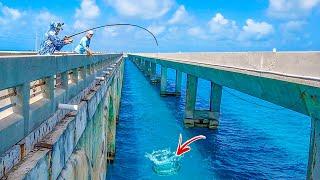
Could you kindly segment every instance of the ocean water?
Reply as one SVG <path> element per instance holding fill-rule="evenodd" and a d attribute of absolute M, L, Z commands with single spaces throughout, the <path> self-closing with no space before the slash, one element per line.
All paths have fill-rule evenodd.
<path fill-rule="evenodd" d="M 218 130 L 209 130 L 205 128 L 196 128 L 188 129 L 183 126 L 186 74 L 182 77 L 182 97 L 160 97 L 159 85 L 152 85 L 144 75 L 131 61 L 126 61 L 120 113 L 116 137 L 116 155 L 114 164 L 108 166 L 107 179 L 113 180 L 130 179 L 305 179 L 308 157 L 310 126 L 310 118 L 301 114 L 288 110 L 228 88 L 223 89 L 220 124 Z M 154 172 L 151 161 L 146 157 L 146 153 L 151 153 L 157 150 L 169 149 L 175 152 L 180 132 L 183 137 L 183 142 L 196 135 L 204 135 L 208 138 L 191 144 L 192 150 L 184 155 L 180 160 L 181 166 L 176 174 L 169 176 L 161 176 Z M 209 109 L 209 92 L 210 82 L 199 79 L 197 102 L 197 109 Z M 174 90 L 175 70 L 168 70 L 168 90 Z"/>

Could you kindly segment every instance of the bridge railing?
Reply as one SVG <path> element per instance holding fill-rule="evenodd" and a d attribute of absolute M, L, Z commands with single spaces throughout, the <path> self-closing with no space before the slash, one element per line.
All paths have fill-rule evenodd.
<path fill-rule="evenodd" d="M 88 85 L 92 83 L 98 73 L 104 67 L 114 62 L 122 56 L 119 54 L 103 54 L 94 56 L 70 55 L 44 56 L 32 56 L 28 55 L 20 56 L 0 56 L 0 155 L 4 153 L 11 147 L 16 144 L 38 127 L 47 119 L 53 115 L 57 111 L 59 103 L 67 103 L 80 92 L 85 89 Z"/>

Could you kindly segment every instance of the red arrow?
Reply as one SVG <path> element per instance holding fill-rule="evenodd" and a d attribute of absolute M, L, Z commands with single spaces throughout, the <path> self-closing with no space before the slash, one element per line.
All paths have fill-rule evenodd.
<path fill-rule="evenodd" d="M 187 146 L 194 142 L 201 139 L 206 139 L 206 137 L 202 135 L 196 136 L 192 138 L 187 141 L 182 145 L 181 146 L 182 140 L 182 136 L 180 133 L 179 140 L 176 153 L 177 156 L 180 156 L 185 153 L 190 151 L 191 149 L 191 147 Z"/>

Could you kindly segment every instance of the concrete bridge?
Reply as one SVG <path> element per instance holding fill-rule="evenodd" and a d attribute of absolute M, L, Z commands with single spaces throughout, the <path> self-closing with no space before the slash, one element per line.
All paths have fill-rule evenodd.
<path fill-rule="evenodd" d="M 62 54 L 54 56 L 38 56 L 31 53 L 7 53 L 0 53 L 0 179 L 105 179 L 107 163 L 112 161 L 115 153 L 115 132 L 121 94 L 123 72 L 124 68 L 122 54 L 99 54 L 91 57 L 78 55 L 70 55 Z"/>
<path fill-rule="evenodd" d="M 171 95 L 180 95 L 181 89 L 181 72 L 187 73 L 187 88 L 186 97 L 185 118 L 184 122 L 187 127 L 206 127 L 214 129 L 218 128 L 219 120 L 221 96 L 223 86 L 228 87 L 292 110 L 293 110 L 311 117 L 311 125 L 309 155 L 309 159 L 307 173 L 307 179 L 320 179 L 320 72 L 320 52 L 285 52 L 281 53 L 267 52 L 258 52 L 254 53 L 247 52 L 243 53 L 195 53 L 135 54 L 129 55 L 129 58 L 136 63 L 139 68 L 149 77 L 152 83 L 161 82 L 161 89 L 160 93 L 162 96 Z M 210 108 L 206 111 L 195 110 L 198 77 L 211 81 L 211 89 Z M 166 92 L 167 80 L 167 68 L 171 68 L 176 70 L 176 87 L 174 92 Z M 156 77 L 156 64 L 161 65 L 161 77 Z"/>
<path fill-rule="evenodd" d="M 311 120 L 310 149 L 307 179 L 317 179 L 320 175 L 320 107 L 319 103 L 320 89 L 319 52 L 298 52 L 276 53 L 259 52 L 255 53 L 185 53 L 163 54 L 129 54 L 127 59 L 123 54 L 100 54 L 90 57 L 65 53 L 53 56 L 38 56 L 33 53 L 24 53 L 6 52 L 0 54 L 0 179 L 105 179 L 108 162 L 112 162 L 115 154 L 115 132 L 120 100 L 124 67 L 124 59 L 132 60 L 149 77 L 152 83 L 161 83 L 160 95 L 165 96 L 181 96 L 181 82 L 182 72 L 187 73 L 187 93 L 184 124 L 188 127 L 204 127 L 214 129 L 218 128 L 222 87 L 228 87 L 310 116 Z M 198 77 L 211 81 L 211 89 L 210 108 L 206 111 L 195 110 Z M 176 69 L 176 87 L 174 92 L 167 92 L 167 68 Z M 156 64 L 161 65 L 161 77 L 156 76 Z"/>

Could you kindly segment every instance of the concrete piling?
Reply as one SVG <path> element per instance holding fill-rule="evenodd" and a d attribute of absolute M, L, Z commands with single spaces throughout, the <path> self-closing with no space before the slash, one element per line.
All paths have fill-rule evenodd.
<path fill-rule="evenodd" d="M 150 61 L 145 61 L 144 72 L 144 74 L 148 77 L 150 77 Z"/>
<path fill-rule="evenodd" d="M 159 83 L 160 82 L 157 76 L 156 71 L 156 63 L 152 63 L 151 61 L 150 66 L 150 79 L 151 83 L 156 84 L 154 83 Z"/>
<path fill-rule="evenodd" d="M 311 127 L 310 138 L 309 153 L 309 157 L 307 175 L 307 179 L 314 179 L 314 180 L 320 177 L 320 119 L 316 118 L 311 118 Z"/>
<path fill-rule="evenodd" d="M 176 75 L 175 88 L 175 92 L 176 96 L 180 96 L 181 94 L 181 86 L 182 76 L 182 72 L 177 70 L 176 71 Z"/>
<path fill-rule="evenodd" d="M 218 127 L 219 121 L 220 107 L 222 91 L 222 87 L 212 82 L 211 81 L 210 103 L 210 109 L 208 110 L 196 110 L 195 106 L 196 104 L 196 96 L 197 92 L 198 78 L 192 75 L 187 74 L 187 83 L 186 102 L 185 117 L 184 122 L 186 127 L 206 127 L 210 129 L 215 129 Z"/>
<path fill-rule="evenodd" d="M 161 96 L 165 96 L 166 95 L 167 81 L 167 68 L 163 66 L 161 66 L 161 81 L 160 90 L 160 94 Z"/>

